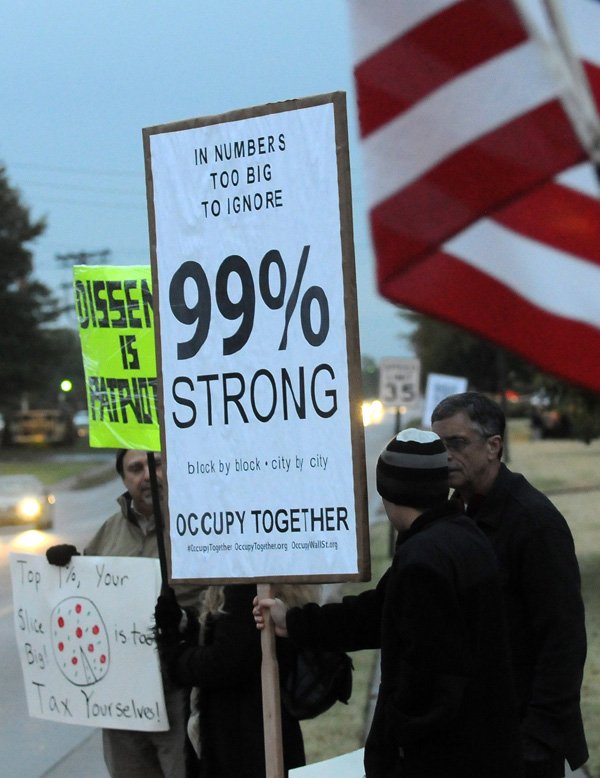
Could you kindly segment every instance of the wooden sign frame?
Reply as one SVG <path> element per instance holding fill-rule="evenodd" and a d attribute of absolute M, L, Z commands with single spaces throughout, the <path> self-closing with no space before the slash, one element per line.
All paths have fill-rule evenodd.
<path fill-rule="evenodd" d="M 361 412 L 361 376 L 351 198 L 350 173 L 345 94 L 340 91 L 330 94 L 320 95 L 238 110 L 219 115 L 203 117 L 144 129 L 143 133 L 152 270 L 159 393 L 159 416 L 161 420 L 161 447 L 163 459 L 163 483 L 165 494 L 168 557 L 170 579 L 174 581 L 199 583 L 280 582 L 309 581 L 313 582 L 362 580 L 370 580 L 370 566 L 367 492 L 365 470 L 364 439 Z M 167 332 L 161 319 L 161 300 L 168 298 L 169 290 L 161 287 L 157 230 L 157 191 L 161 185 L 154 168 L 153 142 L 167 133 L 182 133 L 229 123 L 290 112 L 328 104 L 332 105 L 335 125 L 335 145 L 340 232 L 339 238 L 342 261 L 344 318 L 350 438 L 353 491 L 353 506 L 356 559 L 355 569 L 348 573 L 329 573 L 326 569 L 314 574 L 301 573 L 274 575 L 219 575 L 203 574 L 198 562 L 198 575 L 174 575 L 173 566 L 172 530 L 175 517 L 169 514 L 169 494 L 175 482 L 169 469 L 170 459 L 169 442 L 165 426 L 166 388 L 164 384 L 163 365 L 164 338 Z M 200 449 L 202 441 L 200 436 L 198 440 Z"/>

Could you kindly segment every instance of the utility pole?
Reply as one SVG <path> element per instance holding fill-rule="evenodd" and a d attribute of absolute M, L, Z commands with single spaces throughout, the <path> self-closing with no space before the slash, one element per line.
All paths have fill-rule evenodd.
<path fill-rule="evenodd" d="M 106 264 L 111 254 L 109 248 L 97 251 L 84 251 L 61 254 L 55 254 L 55 259 L 67 269 L 71 268 L 76 265 L 87 265 L 93 262 L 104 265 Z M 64 305 L 63 312 L 73 316 L 72 279 L 59 284 L 64 296 Z"/>

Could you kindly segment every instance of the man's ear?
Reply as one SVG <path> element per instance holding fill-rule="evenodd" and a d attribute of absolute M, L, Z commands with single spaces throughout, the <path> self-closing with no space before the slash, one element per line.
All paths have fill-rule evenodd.
<path fill-rule="evenodd" d="M 503 447 L 503 439 L 501 435 L 493 435 L 487 438 L 487 445 L 488 451 L 490 455 L 490 459 L 498 459 L 501 451 Z"/>

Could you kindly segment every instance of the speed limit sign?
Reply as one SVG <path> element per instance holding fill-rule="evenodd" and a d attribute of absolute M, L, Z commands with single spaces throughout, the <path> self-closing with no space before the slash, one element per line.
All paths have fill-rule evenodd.
<path fill-rule="evenodd" d="M 379 371 L 380 379 L 380 399 L 384 404 L 392 406 L 410 405 L 418 399 L 420 374 L 420 361 L 416 359 L 396 358 L 383 358 L 380 363 Z"/>

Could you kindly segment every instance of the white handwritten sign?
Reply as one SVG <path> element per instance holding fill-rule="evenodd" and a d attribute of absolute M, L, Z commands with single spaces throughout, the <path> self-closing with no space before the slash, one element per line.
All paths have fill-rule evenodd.
<path fill-rule="evenodd" d="M 160 590 L 159 560 L 122 557 L 75 557 L 67 567 L 50 566 L 44 557 L 30 554 L 10 554 L 16 639 L 23 672 L 29 716 L 65 723 L 132 730 L 161 731 L 169 728 L 157 653 L 151 629 L 155 602 Z"/>

